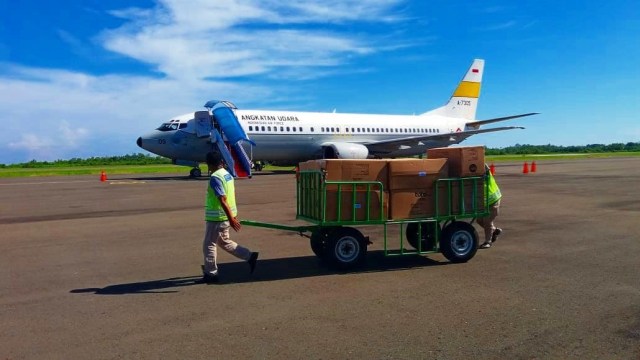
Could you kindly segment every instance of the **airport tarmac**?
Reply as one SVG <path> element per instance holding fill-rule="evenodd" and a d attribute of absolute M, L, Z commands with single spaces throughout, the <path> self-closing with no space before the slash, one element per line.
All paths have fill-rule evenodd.
<path fill-rule="evenodd" d="M 449 264 L 442 255 L 383 258 L 381 227 L 362 228 L 371 238 L 367 268 L 350 272 L 330 271 L 313 256 L 306 238 L 282 231 L 245 227 L 231 237 L 261 254 L 255 274 L 249 276 L 248 265 L 224 253 L 219 256 L 223 283 L 216 285 L 194 284 L 200 276 L 205 179 L 188 179 L 182 176 L 112 176 L 106 183 L 93 176 L 0 179 L 0 359 L 112 359 L 116 358 L 173 359 L 359 359 L 363 358 L 424 359 L 636 359 L 640 357 L 640 158 L 539 161 L 536 174 L 521 174 L 522 163 L 498 164 L 496 176 L 504 196 L 497 224 L 505 231 L 492 249 L 480 250 L 468 264 Z M 295 220 L 295 177 L 292 173 L 258 174 L 253 179 L 236 181 L 240 218 L 288 224 L 302 223 Z"/>

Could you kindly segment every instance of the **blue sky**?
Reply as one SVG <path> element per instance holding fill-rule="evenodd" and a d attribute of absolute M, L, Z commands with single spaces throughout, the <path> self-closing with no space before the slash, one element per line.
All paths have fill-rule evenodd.
<path fill-rule="evenodd" d="M 474 57 L 487 61 L 477 118 L 484 119 L 528 112 L 541 112 L 536 116 L 507 122 L 527 129 L 475 136 L 462 144 L 502 147 L 519 143 L 567 145 L 640 141 L 640 2 L 634 0 L 601 2 L 569 0 L 480 1 L 326 0 L 150 0 L 20 1 L 0 0 L 0 115 L 5 126 L 0 134 L 0 163 L 128 154 L 143 151 L 135 146 L 135 139 L 173 116 L 201 109 L 208 99 L 226 99 L 245 109 L 259 109 L 404 114 L 422 113 L 445 103 Z"/>

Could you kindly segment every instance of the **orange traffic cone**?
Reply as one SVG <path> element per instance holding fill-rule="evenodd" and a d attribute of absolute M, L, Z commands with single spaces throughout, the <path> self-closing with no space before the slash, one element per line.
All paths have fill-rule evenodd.
<path fill-rule="evenodd" d="M 531 165 L 531 173 L 535 173 L 537 169 L 537 167 L 535 161 L 533 161 Z"/>
<path fill-rule="evenodd" d="M 104 170 L 101 171 L 100 180 L 101 182 L 105 182 L 107 179 L 107 178 L 106 174 Z"/>
<path fill-rule="evenodd" d="M 528 164 L 527 162 L 524 162 L 522 173 L 524 174 L 528 174 L 529 173 L 529 169 Z"/>
<path fill-rule="evenodd" d="M 490 169 L 491 175 L 495 175 L 495 165 L 492 163 L 491 162 Z"/>

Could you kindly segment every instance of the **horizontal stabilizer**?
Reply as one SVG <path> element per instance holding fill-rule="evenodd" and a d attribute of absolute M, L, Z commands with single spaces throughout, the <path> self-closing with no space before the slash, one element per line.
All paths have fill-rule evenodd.
<path fill-rule="evenodd" d="M 496 118 L 491 119 L 469 122 L 465 125 L 475 127 L 487 124 L 503 121 L 509 120 L 517 118 L 525 117 L 540 114 L 538 113 L 526 113 L 528 114 L 523 114 L 504 117 Z"/>

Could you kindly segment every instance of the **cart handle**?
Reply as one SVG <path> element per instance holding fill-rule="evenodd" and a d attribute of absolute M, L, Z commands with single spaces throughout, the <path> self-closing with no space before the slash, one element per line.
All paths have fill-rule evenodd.
<path fill-rule="evenodd" d="M 278 224 L 262 222 L 255 221 L 249 220 L 241 220 L 240 223 L 247 226 L 260 227 L 271 229 L 299 232 L 301 236 L 304 232 L 311 232 L 319 227 L 317 225 L 297 226 L 293 226 Z"/>

